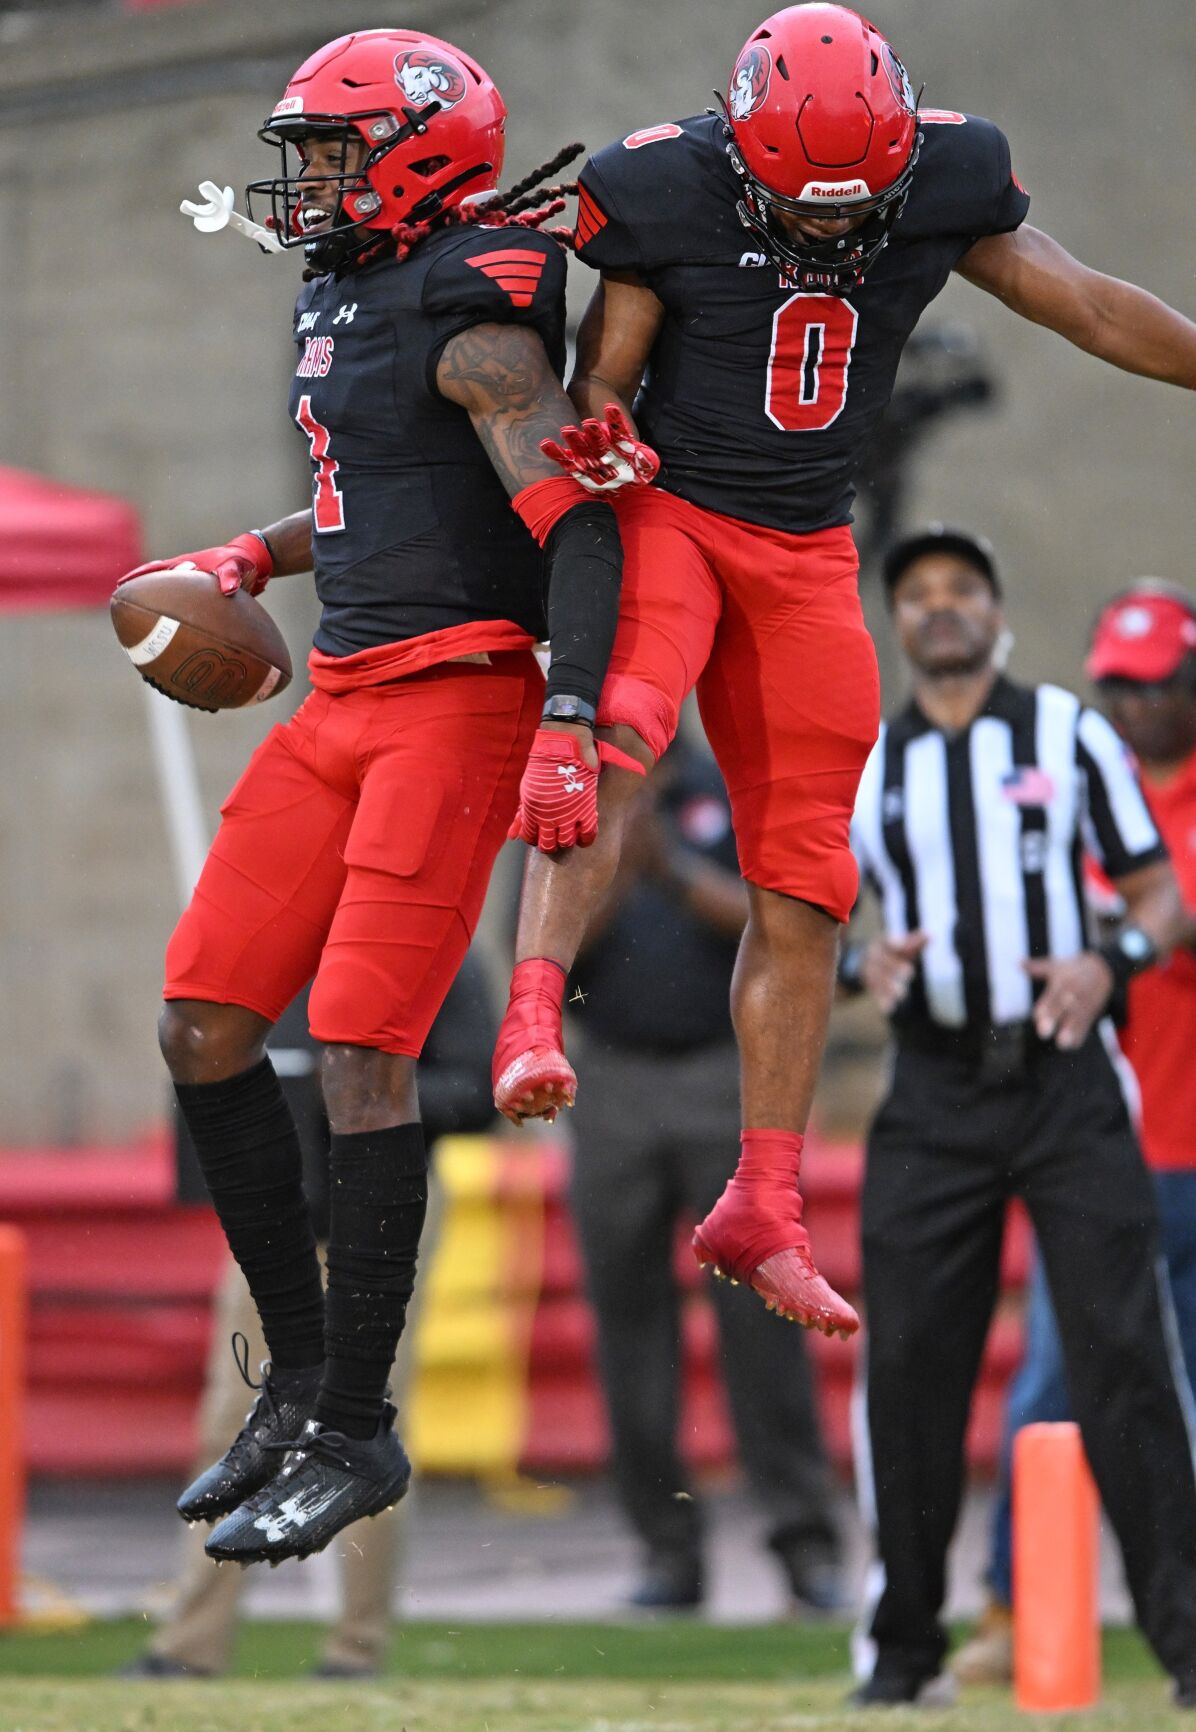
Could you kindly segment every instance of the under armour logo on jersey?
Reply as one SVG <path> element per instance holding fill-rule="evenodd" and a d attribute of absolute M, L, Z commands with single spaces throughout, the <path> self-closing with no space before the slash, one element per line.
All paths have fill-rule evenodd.
<path fill-rule="evenodd" d="M 343 323 L 348 324 L 352 323 L 359 305 L 355 302 L 340 307 L 331 322 L 335 325 Z"/>
<path fill-rule="evenodd" d="M 576 234 L 578 246 L 583 246 L 593 239 L 609 220 L 584 186 L 580 186 L 578 192 L 578 213 Z"/>
<path fill-rule="evenodd" d="M 556 769 L 557 775 L 565 779 L 563 783 L 563 791 L 569 793 L 584 792 L 585 785 L 578 775 L 579 766 L 574 765 L 557 764 Z"/>
<path fill-rule="evenodd" d="M 545 256 L 542 252 L 529 249 L 512 248 L 466 258 L 465 263 L 478 269 L 507 293 L 516 307 L 530 307 L 544 267 Z"/>

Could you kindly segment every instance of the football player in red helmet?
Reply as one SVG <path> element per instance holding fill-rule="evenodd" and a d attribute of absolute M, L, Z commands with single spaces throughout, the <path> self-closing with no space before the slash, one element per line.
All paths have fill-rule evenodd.
<path fill-rule="evenodd" d="M 847 838 L 857 782 L 878 728 L 880 682 L 859 604 L 851 520 L 852 477 L 867 439 L 890 398 L 904 342 L 953 271 L 1104 361 L 1191 390 L 1196 384 L 1196 326 L 1141 289 L 1089 270 L 1025 221 L 1030 199 L 1013 174 L 1006 137 L 987 119 L 919 105 L 898 56 L 872 23 L 840 4 L 790 5 L 764 20 L 739 53 L 718 111 L 644 127 L 598 152 L 581 172 L 576 250 L 602 277 L 581 328 L 571 394 L 586 422 L 588 445 L 563 454 L 567 467 L 601 476 L 602 412 L 610 399 L 661 457 L 660 486 L 626 487 L 617 500 L 626 558 L 619 627 L 598 715 L 611 740 L 650 767 L 674 735 L 681 703 L 693 687 L 729 792 L 751 908 L 732 991 L 742 1062 L 743 1150 L 727 1192 L 694 1237 L 699 1260 L 752 1286 L 780 1312 L 827 1332 L 855 1330 L 857 1316 L 816 1271 L 803 1225 L 797 1181 L 802 1143 L 825 1040 L 840 925 L 850 913 L 858 881 Z M 583 856 L 532 859 L 526 879 L 511 1000 L 495 1057 L 496 1103 L 516 1121 L 553 1109 L 567 1077 L 559 1015 L 565 974 L 615 872 L 632 790 L 627 777 L 604 777 L 600 842 Z"/>
<path fill-rule="evenodd" d="M 450 45 L 412 31 L 380 30 L 355 33 L 325 46 L 297 70 L 259 135 L 279 150 L 282 172 L 275 178 L 251 183 L 247 190 L 251 213 L 255 198 L 270 202 L 268 223 L 284 246 L 303 246 L 310 269 L 320 273 L 339 268 L 400 232 L 496 192 L 505 152 L 506 104 L 484 68 Z M 324 194 L 317 203 L 309 196 L 316 181 Z"/>
<path fill-rule="evenodd" d="M 563 391 L 565 250 L 537 227 L 565 201 L 542 181 L 583 148 L 575 145 L 500 195 L 506 105 L 482 67 L 448 43 L 409 31 L 373 30 L 341 37 L 298 69 L 263 130 L 284 154 L 282 175 L 253 189 L 269 199 L 278 240 L 305 250 L 307 269 L 295 312 L 291 414 L 310 451 L 313 498 L 304 511 L 186 557 L 229 593 L 313 568 L 322 612 L 309 662 L 312 694 L 261 746 L 228 802 L 199 884 L 169 944 L 160 1042 L 218 1214 L 259 1309 L 271 1357 L 251 1417 L 227 1453 L 186 1490 L 178 1507 L 187 1520 L 223 1518 L 206 1544 L 211 1556 L 246 1562 L 318 1551 L 340 1527 L 398 1501 L 410 1476 L 385 1390 L 412 1285 L 426 1198 L 426 1160 L 415 1082 L 416 1058 L 474 932 L 493 862 L 510 829 L 555 850 L 594 840 L 598 760 L 591 729 L 617 617 L 622 547 L 611 507 L 541 454 L 540 441 L 569 440 L 573 410 Z M 276 1018 L 312 977 L 309 1023 L 324 1047 L 321 1081 L 331 1129 L 332 1198 L 326 1299 L 302 1188 L 297 1130 L 264 1046 Z M 546 689 L 531 647 L 546 634 L 552 649 Z"/>
<path fill-rule="evenodd" d="M 906 71 L 890 45 L 866 19 L 831 34 L 823 8 L 802 5 L 770 19 L 750 38 L 734 68 L 723 107 L 728 159 L 744 190 L 738 218 L 772 261 L 807 288 L 843 294 L 856 287 L 884 247 L 907 199 L 919 149 L 916 103 Z"/>

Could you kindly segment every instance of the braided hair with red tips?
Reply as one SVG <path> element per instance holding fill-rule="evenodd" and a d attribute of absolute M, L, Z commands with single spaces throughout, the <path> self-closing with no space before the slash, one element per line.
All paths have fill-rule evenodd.
<path fill-rule="evenodd" d="M 577 193 L 577 182 L 564 182 L 548 186 L 541 184 L 584 152 L 584 144 L 574 141 L 508 189 L 456 206 L 417 223 L 398 224 L 392 231 L 399 261 L 405 260 L 427 235 L 454 226 L 477 223 L 493 227 L 515 226 L 540 229 L 551 217 L 566 209 L 566 198 Z M 571 228 L 559 226 L 544 231 L 566 249 L 572 249 L 573 234 Z"/>

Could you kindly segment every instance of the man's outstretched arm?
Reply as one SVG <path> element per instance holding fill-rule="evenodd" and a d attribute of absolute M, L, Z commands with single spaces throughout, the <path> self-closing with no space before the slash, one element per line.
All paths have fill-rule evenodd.
<path fill-rule="evenodd" d="M 1012 233 L 983 237 L 966 252 L 955 268 L 966 280 L 994 295 L 1021 316 L 1054 330 L 1080 348 L 1124 370 L 1196 390 L 1196 324 L 1144 289 L 1085 267 L 1052 238 L 1027 224 Z"/>

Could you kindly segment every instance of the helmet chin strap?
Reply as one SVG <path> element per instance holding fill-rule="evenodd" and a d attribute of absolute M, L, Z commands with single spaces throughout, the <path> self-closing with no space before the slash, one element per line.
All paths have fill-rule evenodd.
<path fill-rule="evenodd" d="M 859 285 L 864 273 L 859 262 L 862 248 L 824 261 L 791 253 L 776 237 L 767 223 L 753 213 L 744 199 L 737 201 L 736 213 L 745 230 L 757 241 L 775 267 L 804 288 L 834 295 L 847 295 Z M 865 262 L 871 264 L 887 242 L 887 234 L 883 243 Z"/>

